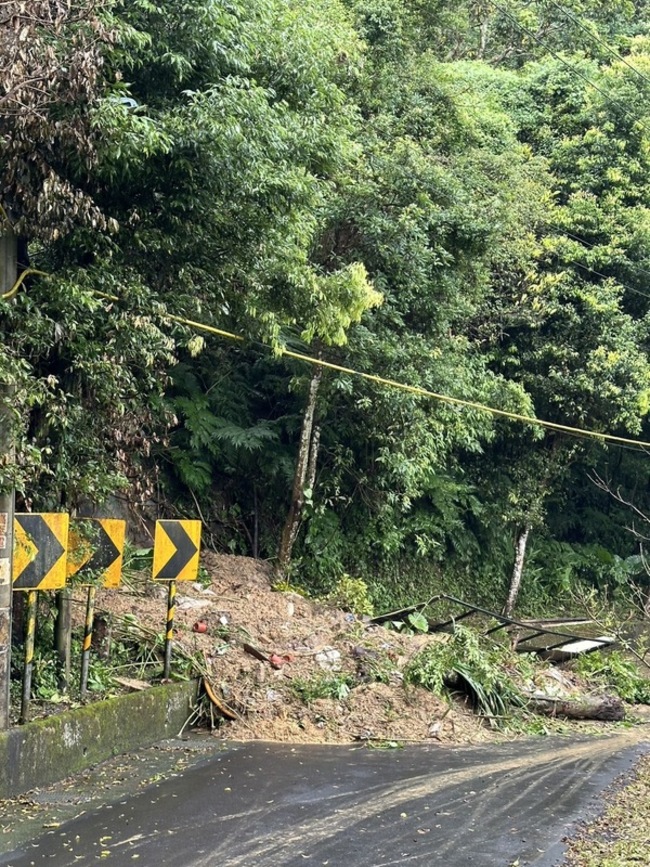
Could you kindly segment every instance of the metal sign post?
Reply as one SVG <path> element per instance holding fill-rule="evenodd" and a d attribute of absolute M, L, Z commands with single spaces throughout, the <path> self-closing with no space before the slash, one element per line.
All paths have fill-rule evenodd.
<path fill-rule="evenodd" d="M 13 561 L 12 565 L 14 590 L 27 591 L 27 617 L 25 639 L 23 683 L 20 723 L 28 721 L 29 717 L 36 623 L 37 589 L 60 589 L 66 586 L 66 561 L 69 518 L 67 514 L 57 513 L 45 514 L 27 513 L 14 515 Z"/>
<path fill-rule="evenodd" d="M 80 682 L 80 698 L 86 698 L 94 622 L 94 610 L 96 590 L 97 585 L 113 589 L 120 586 L 126 525 L 124 520 L 97 518 L 76 518 L 71 520 L 69 539 L 69 552 L 67 564 L 67 574 L 69 579 L 75 577 L 80 584 L 87 587 L 86 614 L 85 620 Z"/>
<path fill-rule="evenodd" d="M 84 700 L 87 690 L 89 669 L 94 620 L 94 607 L 96 588 L 90 585 L 87 590 L 87 598 L 82 656 L 80 683 L 80 697 Z"/>
<path fill-rule="evenodd" d="M 14 497 L 13 490 L 7 494 L 0 493 L 0 732 L 9 728 L 10 712 L 11 631 L 12 627 L 12 609 L 11 566 L 13 531 L 13 519 L 14 515 L 13 502 Z M 0 417 L 0 428 L 3 423 Z M 0 407 L 0 414 L 4 409 Z"/>
<path fill-rule="evenodd" d="M 24 661 L 21 708 L 19 723 L 24 725 L 29 719 L 33 663 L 35 638 L 37 599 L 37 591 L 28 591 L 27 598 L 26 625 L 24 647 Z"/>
<path fill-rule="evenodd" d="M 176 580 L 170 580 L 168 590 L 167 613 L 164 662 L 163 677 L 165 680 L 169 679 L 171 671 L 171 664 L 173 641 L 173 632 L 175 612 Z"/>
<path fill-rule="evenodd" d="M 175 611 L 176 581 L 195 581 L 198 574 L 200 550 L 201 521 L 181 521 L 164 520 L 156 522 L 154 543 L 153 580 L 169 581 L 168 594 L 163 679 L 169 679 L 173 646 L 173 632 Z"/>

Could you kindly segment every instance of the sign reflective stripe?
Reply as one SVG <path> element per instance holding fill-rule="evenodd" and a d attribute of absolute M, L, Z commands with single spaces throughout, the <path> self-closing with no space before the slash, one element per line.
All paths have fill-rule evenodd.
<path fill-rule="evenodd" d="M 13 568 L 13 586 L 15 590 L 58 589 L 65 587 L 66 575 L 66 561 L 69 519 L 68 515 L 63 513 L 23 514 L 15 514 L 14 529 Z"/>
<path fill-rule="evenodd" d="M 201 531 L 201 522 L 188 520 L 179 521 L 171 520 L 162 520 L 156 522 L 153 565 L 153 580 L 184 580 L 195 581 L 198 574 Z"/>

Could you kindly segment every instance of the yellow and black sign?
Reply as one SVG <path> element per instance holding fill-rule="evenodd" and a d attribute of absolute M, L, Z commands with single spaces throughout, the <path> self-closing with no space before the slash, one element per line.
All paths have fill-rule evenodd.
<path fill-rule="evenodd" d="M 13 574 L 13 589 L 18 590 L 35 590 L 60 589 L 65 587 L 66 575 L 66 560 L 68 537 L 69 515 L 61 513 L 17 513 L 14 517 Z"/>
<path fill-rule="evenodd" d="M 162 520 L 156 522 L 154 545 L 153 570 L 153 580 L 196 580 L 198 573 L 201 532 L 201 522 L 189 520 Z"/>
<path fill-rule="evenodd" d="M 70 524 L 67 565 L 67 577 L 76 576 L 76 580 L 83 585 L 116 588 L 120 586 L 126 525 L 124 520 L 101 518 L 72 518 Z"/>

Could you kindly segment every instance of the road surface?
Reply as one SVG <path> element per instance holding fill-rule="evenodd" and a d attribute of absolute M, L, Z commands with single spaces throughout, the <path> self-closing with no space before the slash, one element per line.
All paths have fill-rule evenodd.
<path fill-rule="evenodd" d="M 650 748 L 637 730 L 598 739 L 543 738 L 499 745 L 452 749 L 435 746 L 413 746 L 398 750 L 252 743 L 219 747 L 210 757 L 200 756 L 192 766 L 159 774 L 163 777 L 140 791 L 118 792 L 117 799 L 96 808 L 87 797 L 86 813 L 52 828 L 40 816 L 40 833 L 0 857 L 1 867 L 70 867 L 104 863 L 112 867 L 170 865 L 185 867 L 384 867 L 390 865 L 464 867 L 509 867 L 514 864 L 548 867 L 562 862 L 562 839 L 575 821 L 597 809 L 600 794 L 618 774 L 629 770 L 642 751 Z M 64 788 L 55 787 L 41 798 L 54 804 L 74 800 L 75 784 L 69 781 Z M 13 820 L 5 815 L 0 821 L 8 831 Z M 137 757 L 145 770 L 148 764 L 146 753 Z M 109 782 L 103 797 L 111 799 Z"/>

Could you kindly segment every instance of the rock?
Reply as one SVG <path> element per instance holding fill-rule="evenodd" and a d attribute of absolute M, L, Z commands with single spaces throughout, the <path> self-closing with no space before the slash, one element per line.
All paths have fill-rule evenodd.
<path fill-rule="evenodd" d="M 319 666 L 324 670 L 337 671 L 341 669 L 341 653 L 337 650 L 326 646 L 324 649 L 315 655 L 315 659 Z"/>

